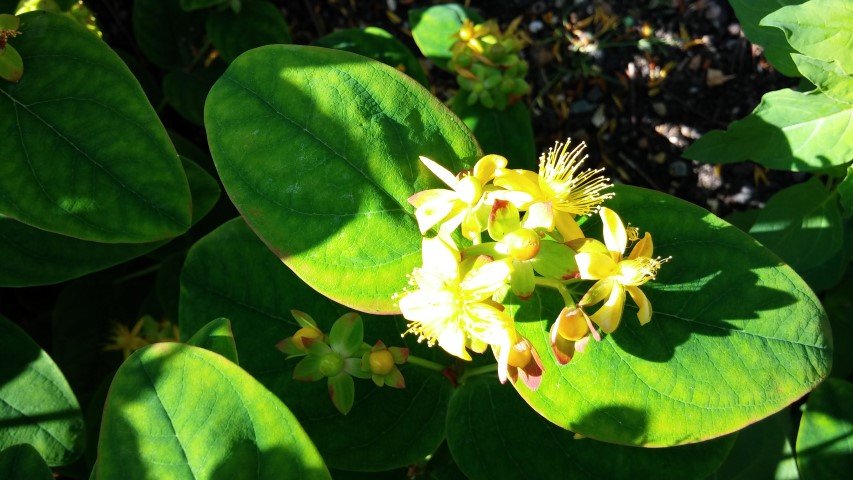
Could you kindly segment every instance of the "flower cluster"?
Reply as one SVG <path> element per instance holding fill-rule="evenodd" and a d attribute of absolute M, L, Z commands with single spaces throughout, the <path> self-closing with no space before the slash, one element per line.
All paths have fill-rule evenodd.
<path fill-rule="evenodd" d="M 397 365 L 406 363 L 408 356 L 408 348 L 386 347 L 380 340 L 372 347 L 363 342 L 363 324 L 359 315 L 352 312 L 344 314 L 335 321 L 328 335 L 323 332 L 311 316 L 304 312 L 292 309 L 291 313 L 301 328 L 294 335 L 279 342 L 276 347 L 290 358 L 303 357 L 294 369 L 293 378 L 300 381 L 312 382 L 327 378 L 329 394 L 333 404 L 340 413 L 347 414 L 354 403 L 354 386 L 353 377 L 372 380 L 379 388 L 385 385 L 395 388 L 405 388 L 405 381 Z"/>
<path fill-rule="evenodd" d="M 178 326 L 172 324 L 167 318 L 157 322 L 151 315 L 145 315 L 136 322 L 131 329 L 127 325 L 118 323 L 114 325 L 108 344 L 103 347 L 103 351 L 122 351 L 124 358 L 126 359 L 135 351 L 150 344 L 162 342 L 179 342 L 180 335 Z"/>
<path fill-rule="evenodd" d="M 639 287 L 655 276 L 663 261 L 653 256 L 652 236 L 647 232 L 641 239 L 636 228 L 626 228 L 616 212 L 600 205 L 613 196 L 608 179 L 601 176 L 601 170 L 581 169 L 585 144 L 570 148 L 570 141 L 558 144 L 540 157 L 539 172 L 508 169 L 506 158 L 496 155 L 483 156 L 471 170 L 455 175 L 430 159 L 421 156 L 422 163 L 451 189 L 424 190 L 409 198 L 422 235 L 422 266 L 414 269 L 409 279 L 410 287 L 396 297 L 400 310 L 409 323 L 408 332 L 464 360 L 471 360 L 468 350 L 481 353 L 490 345 L 497 359 L 500 381 L 521 379 L 529 388 L 536 389 L 543 373 L 542 361 L 530 341 L 517 332 L 512 318 L 501 303 L 508 290 L 521 299 L 528 299 L 537 287 L 556 288 L 566 303 L 549 334 L 552 350 L 558 362 L 565 365 L 577 351 L 582 351 L 589 338 L 601 339 L 597 327 L 604 333 L 612 333 L 619 324 L 627 292 L 639 307 L 638 318 L 643 325 L 651 319 L 651 305 Z M 603 242 L 586 236 L 577 222 L 579 217 L 599 214 L 603 224 Z M 596 281 L 575 302 L 576 289 L 590 283 L 583 280 Z M 458 228 L 467 246 L 461 249 L 453 237 Z M 630 242 L 634 246 L 624 259 L 623 255 Z"/>
<path fill-rule="evenodd" d="M 476 25 L 466 18 L 458 33 L 453 36 L 458 39 L 451 48 L 452 56 L 449 66 L 457 75 L 457 80 L 461 88 L 469 93 L 466 100 L 469 106 L 479 102 L 485 107 L 503 110 L 517 98 L 528 93 L 531 89 L 524 78 L 528 70 L 528 64 L 519 58 L 519 52 L 526 42 L 517 30 L 520 17 L 503 33 L 495 21 L 490 21 Z"/>

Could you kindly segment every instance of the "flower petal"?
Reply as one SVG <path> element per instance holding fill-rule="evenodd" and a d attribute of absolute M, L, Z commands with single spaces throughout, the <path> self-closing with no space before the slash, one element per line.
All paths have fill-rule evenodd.
<path fill-rule="evenodd" d="M 640 257 L 644 257 L 651 258 L 653 255 L 653 243 L 651 234 L 648 232 L 646 232 L 643 238 L 638 241 L 634 246 L 629 256 L 629 259 L 635 259 Z"/>
<path fill-rule="evenodd" d="M 512 270 L 510 258 L 491 262 L 473 269 L 466 274 L 459 286 L 465 298 L 481 300 L 491 297 L 497 289 L 504 285 L 510 276 Z"/>
<path fill-rule="evenodd" d="M 490 237 L 499 242 L 508 233 L 518 229 L 520 227 L 519 212 L 516 206 L 507 201 L 501 200 L 495 200 L 490 213 L 488 221 L 488 232 Z"/>
<path fill-rule="evenodd" d="M 429 324 L 442 322 L 455 315 L 456 311 L 455 300 L 451 292 L 445 291 L 416 290 L 405 293 L 399 300 L 398 305 L 402 314 L 407 320 Z"/>
<path fill-rule="evenodd" d="M 625 297 L 625 289 L 619 284 L 613 281 L 613 287 L 607 300 L 590 318 L 595 323 L 601 327 L 604 332 L 608 334 L 613 332 L 618 326 L 620 322 L 624 307 Z"/>
<path fill-rule="evenodd" d="M 442 349 L 453 355 L 466 360 L 472 360 L 465 347 L 466 337 L 465 333 L 456 325 L 448 325 L 440 334 L 437 339 L 437 342 Z"/>
<path fill-rule="evenodd" d="M 496 177 L 493 183 L 497 186 L 504 188 L 508 190 L 523 192 L 531 196 L 533 201 L 544 200 L 540 187 L 537 173 L 525 170 L 499 169 L 496 172 Z"/>
<path fill-rule="evenodd" d="M 505 168 L 508 162 L 506 158 L 502 156 L 494 154 L 490 154 L 483 157 L 477 161 L 473 169 L 473 175 L 483 186 L 485 184 L 494 178 L 496 170 L 500 168 Z"/>
<path fill-rule="evenodd" d="M 484 303 L 475 303 L 468 306 L 468 323 L 467 328 L 471 336 L 492 345 L 510 345 L 515 331 L 513 320 L 508 314 L 489 305 Z"/>
<path fill-rule="evenodd" d="M 575 261 L 577 265 L 579 275 L 583 279 L 588 279 L 597 280 L 606 278 L 617 274 L 617 263 L 608 255 L 595 252 L 580 252 L 575 255 Z"/>
<path fill-rule="evenodd" d="M 554 212 L 556 230 L 557 228 L 564 241 L 570 241 L 576 239 L 586 237 L 571 214 L 559 211 Z"/>
<path fill-rule="evenodd" d="M 614 254 L 614 261 L 620 261 L 627 244 L 627 234 L 624 225 L 616 212 L 606 207 L 601 207 L 599 212 L 604 226 L 603 230 L 604 242 L 612 254 Z"/>
<path fill-rule="evenodd" d="M 651 303 L 650 302 L 642 290 L 635 286 L 627 286 L 626 289 L 639 308 L 638 314 L 637 315 L 641 325 L 645 325 L 650 321 L 652 313 Z"/>
<path fill-rule="evenodd" d="M 424 165 L 435 175 L 451 188 L 456 188 L 458 181 L 455 175 L 444 167 L 432 160 L 423 156 L 418 157 Z"/>
<path fill-rule="evenodd" d="M 424 201 L 415 209 L 415 215 L 421 235 L 450 216 L 454 209 L 458 210 L 457 202 L 459 203 L 455 197 L 448 199 L 443 195 L 433 195 L 433 198 Z M 420 202 L 422 196 L 415 200 Z M 409 198 L 410 203 L 415 196 Z M 441 190 L 433 190 L 434 193 Z"/>
<path fill-rule="evenodd" d="M 422 242 L 422 248 L 423 270 L 440 275 L 442 277 L 450 280 L 454 280 L 458 277 L 459 271 L 459 263 L 461 256 L 457 249 L 449 244 L 439 237 L 433 238 L 424 238 Z"/>

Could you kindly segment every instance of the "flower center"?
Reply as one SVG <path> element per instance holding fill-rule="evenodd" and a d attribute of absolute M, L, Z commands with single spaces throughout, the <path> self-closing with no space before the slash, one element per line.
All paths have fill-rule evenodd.
<path fill-rule="evenodd" d="M 617 280 L 620 284 L 628 286 L 639 286 L 644 284 L 649 280 L 654 279 L 662 263 L 666 261 L 659 258 L 639 257 L 634 259 L 622 260 L 617 266 L 618 271 Z"/>
<path fill-rule="evenodd" d="M 549 149 L 547 155 L 540 156 L 539 173 L 539 186 L 543 193 L 552 203 L 554 209 L 574 215 L 589 215 L 596 212 L 600 204 L 605 200 L 612 197 L 612 193 L 602 195 L 601 191 L 610 187 L 607 178 L 599 175 L 604 169 L 593 170 L 589 169 L 576 174 L 586 157 L 581 157 L 585 148 L 585 143 L 581 143 L 572 150 L 567 152 L 570 141 L 563 144 L 557 143 L 554 148 Z"/>

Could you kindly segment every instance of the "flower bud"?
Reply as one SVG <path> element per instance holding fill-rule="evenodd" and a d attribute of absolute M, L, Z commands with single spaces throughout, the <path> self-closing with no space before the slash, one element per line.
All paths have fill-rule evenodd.
<path fill-rule="evenodd" d="M 535 257 L 538 253 L 540 249 L 540 237 L 535 231 L 525 228 L 519 228 L 505 235 L 502 241 L 509 249 L 509 252 L 513 259 L 521 261 L 529 260 Z"/>
<path fill-rule="evenodd" d="M 313 340 L 323 338 L 323 333 L 319 329 L 312 327 L 304 327 L 300 329 L 293 335 L 292 340 L 293 345 L 299 350 L 304 352 L 307 348 L 306 343 L 306 338 L 309 343 Z"/>
<path fill-rule="evenodd" d="M 385 349 L 386 350 L 378 350 L 369 353 L 369 366 L 372 373 L 379 375 L 386 375 L 394 368 L 395 362 L 393 355 L 389 350 Z"/>
<path fill-rule="evenodd" d="M 320 373 L 327 377 L 332 377 L 340 374 L 344 367 L 343 359 L 337 353 L 331 352 L 324 355 L 320 360 L 318 367 Z"/>

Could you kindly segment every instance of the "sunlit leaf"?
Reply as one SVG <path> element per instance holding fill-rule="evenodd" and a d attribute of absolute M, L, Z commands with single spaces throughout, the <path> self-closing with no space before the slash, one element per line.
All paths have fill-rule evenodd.
<path fill-rule="evenodd" d="M 300 327 L 289 311 L 296 309 L 310 314 L 327 335 L 334 321 L 349 310 L 324 298 L 299 279 L 270 252 L 239 217 L 225 224 L 195 244 L 187 258 L 181 280 L 180 324 L 182 335 L 191 335 L 213 318 L 223 315 L 231 320 L 241 366 L 282 399 L 301 422 L 330 467 L 345 469 L 376 471 L 406 466 L 431 454 L 444 438 L 445 412 L 452 388 L 445 377 L 438 373 L 407 365 L 400 366 L 407 388 L 376 387 L 371 380 L 356 380 L 354 405 L 346 416 L 340 414 L 331 403 L 326 380 L 306 384 L 292 379 L 293 370 L 300 358 L 289 359 L 275 347 L 278 342 L 293 335 Z M 400 338 L 406 327 L 402 318 L 362 314 L 366 342 L 372 346 L 378 339 L 390 346 L 408 347 L 415 355 L 444 363 L 449 358 L 437 349 L 429 349 L 411 336 Z"/>
<path fill-rule="evenodd" d="M 804 479 L 827 480 L 845 478 L 853 468 L 853 384 L 847 381 L 833 378 L 827 380 L 810 395 L 801 421 L 796 446 L 797 462 Z"/>
<path fill-rule="evenodd" d="M 28 71 L 18 84 L 0 82 L 0 126 L 7 135 L 0 144 L 0 213 L 41 229 L 87 240 L 109 243 L 143 243 L 170 238 L 185 232 L 190 224 L 190 190 L 178 157 L 163 127 L 136 80 L 121 60 L 103 41 L 65 15 L 46 12 L 31 12 L 21 16 L 21 35 L 14 39 Z"/>
<path fill-rule="evenodd" d="M 479 147 L 463 123 L 416 81 L 385 64 L 348 52 L 315 47 L 275 45 L 250 50 L 235 60 L 209 93 L 204 118 L 212 155 L 229 197 L 258 236 L 308 284 L 333 300 L 361 311 L 387 313 L 397 310 L 391 297 L 406 285 L 406 276 L 420 260 L 421 237 L 407 199 L 417 191 L 442 185 L 417 159 L 423 154 L 456 172 L 469 168 L 480 155 Z"/>
<path fill-rule="evenodd" d="M 238 478 L 265 479 L 281 476 L 282 472 L 295 479 L 329 479 L 329 474 L 313 444 L 285 405 L 243 370 L 224 357 L 200 348 L 174 343 L 158 343 L 139 350 L 122 365 L 112 383 L 104 412 L 98 451 L 97 479 L 198 478 Z"/>
<path fill-rule="evenodd" d="M 0 315 L 0 450 L 17 444 L 26 443 L 32 445 L 48 465 L 54 466 L 69 464 L 82 454 L 84 439 L 84 426 L 79 405 L 67 382 L 54 362 L 25 332 Z"/>
<path fill-rule="evenodd" d="M 593 340 L 565 366 L 558 365 L 549 349 L 548 330 L 563 306 L 561 296 L 539 289 L 530 300 L 511 302 L 518 330 L 532 342 L 546 366 L 540 387 L 535 393 L 518 383 L 517 390 L 539 412 L 554 423 L 588 437 L 628 445 L 663 446 L 694 442 L 733 432 L 782 409 L 810 391 L 829 373 L 831 355 L 829 327 L 825 312 L 807 285 L 782 261 L 743 232 L 698 207 L 664 194 L 620 185 L 607 205 L 616 210 L 625 222 L 654 235 L 654 254 L 673 258 L 662 266 L 656 280 L 641 286 L 651 302 L 653 314 L 650 324 L 640 326 L 632 300 L 628 300 L 619 329 L 599 342 Z M 597 217 L 582 226 L 588 235 L 601 236 Z"/>

